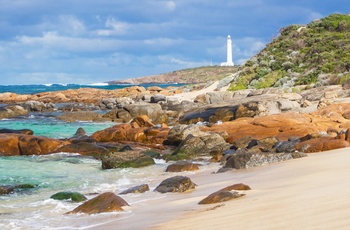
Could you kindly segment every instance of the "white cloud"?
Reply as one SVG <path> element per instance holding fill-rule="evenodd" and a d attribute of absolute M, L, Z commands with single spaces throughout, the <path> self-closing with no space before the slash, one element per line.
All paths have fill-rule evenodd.
<path fill-rule="evenodd" d="M 80 34 L 84 32 L 85 32 L 86 29 L 84 23 L 79 20 L 75 17 L 71 15 L 61 15 L 59 16 L 59 20 L 62 28 L 63 27 L 64 27 L 64 31 L 67 32 L 75 34 Z"/>
<path fill-rule="evenodd" d="M 173 1 L 169 1 L 165 2 L 165 4 L 166 8 L 172 11 L 175 10 L 176 6 L 176 3 Z"/>
<path fill-rule="evenodd" d="M 118 21 L 113 18 L 108 18 L 105 24 L 107 28 L 112 28 L 113 32 L 117 34 L 124 34 L 128 31 L 129 25 L 128 23 L 120 21 Z"/>

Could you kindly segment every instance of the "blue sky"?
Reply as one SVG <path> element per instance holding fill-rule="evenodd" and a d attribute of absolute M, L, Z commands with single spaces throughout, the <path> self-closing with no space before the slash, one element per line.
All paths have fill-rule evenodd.
<path fill-rule="evenodd" d="M 0 0 L 0 84 L 83 83 L 93 83 L 151 75 L 200 66 L 220 63 L 226 61 L 226 38 L 229 33 L 232 37 L 233 49 L 233 62 L 240 64 L 258 52 L 277 35 L 280 28 L 293 24 L 306 24 L 313 20 L 335 13 L 350 13 L 349 1 L 325 0 L 296 0 L 292 1 L 274 0 L 175 0 L 171 1 L 153 0 L 132 1 L 126 0 L 8 0 Z"/>

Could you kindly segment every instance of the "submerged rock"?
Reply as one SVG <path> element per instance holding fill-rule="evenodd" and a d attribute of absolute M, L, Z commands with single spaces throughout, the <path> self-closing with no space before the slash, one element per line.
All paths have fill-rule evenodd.
<path fill-rule="evenodd" d="M 37 187 L 37 185 L 31 184 L 21 184 L 17 185 L 0 185 L 0 195 L 6 195 L 17 192 L 29 189 L 32 189 Z"/>
<path fill-rule="evenodd" d="M 72 211 L 67 213 L 68 214 L 80 213 L 93 214 L 103 213 L 106 212 L 123 211 L 122 207 L 125 206 L 129 206 L 129 205 L 125 200 L 111 192 L 108 192 L 101 194 L 94 198 L 85 202 L 81 205 L 76 208 Z"/>
<path fill-rule="evenodd" d="M 60 192 L 51 196 L 50 198 L 56 200 L 70 200 L 75 202 L 79 202 L 87 200 L 87 198 L 83 195 L 77 192 Z"/>
<path fill-rule="evenodd" d="M 185 176 L 176 176 L 167 179 L 161 182 L 155 189 L 155 191 L 162 193 L 174 192 L 178 192 L 180 193 L 184 192 L 188 190 L 195 189 L 195 188 L 197 185 L 191 181 L 191 179 Z"/>

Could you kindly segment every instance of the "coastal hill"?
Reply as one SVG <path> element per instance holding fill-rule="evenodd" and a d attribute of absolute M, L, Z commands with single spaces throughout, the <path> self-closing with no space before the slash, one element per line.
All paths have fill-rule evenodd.
<path fill-rule="evenodd" d="M 350 76 L 350 16 L 341 14 L 333 14 L 324 18 L 310 22 L 308 25 L 291 25 L 280 30 L 280 34 L 260 52 L 249 60 L 241 67 L 239 73 L 232 83 L 229 89 L 233 91 L 241 89 L 252 88 L 258 89 L 260 88 L 275 87 L 290 88 L 299 85 L 309 85 L 315 87 L 325 85 L 334 85 L 346 83 Z"/>
<path fill-rule="evenodd" d="M 314 87 L 329 85 L 346 84 L 350 76 L 350 16 L 341 14 L 333 14 L 324 18 L 313 21 L 306 25 L 293 25 L 280 29 L 279 35 L 268 44 L 264 49 L 240 66 L 229 67 L 213 66 L 200 67 L 175 71 L 169 73 L 117 81 L 107 82 L 111 84 L 130 83 L 134 84 L 149 83 L 201 83 L 220 80 L 227 77 L 230 84 L 229 91 L 235 91 L 249 88 L 256 89 L 272 87 L 292 88 L 299 85 L 307 85 Z"/>
<path fill-rule="evenodd" d="M 202 83 L 210 81 L 215 81 L 224 78 L 230 74 L 238 72 L 238 67 L 233 66 L 233 67 L 209 66 L 203 66 L 205 67 L 200 67 L 181 70 L 170 72 L 168 73 L 155 75 L 129 79 L 116 81 L 111 81 L 107 84 L 133 84 L 154 83 L 192 83 L 190 84 Z"/>

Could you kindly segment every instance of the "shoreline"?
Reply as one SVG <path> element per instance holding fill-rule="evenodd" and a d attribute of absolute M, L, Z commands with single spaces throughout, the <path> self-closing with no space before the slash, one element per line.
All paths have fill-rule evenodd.
<path fill-rule="evenodd" d="M 248 169 L 238 170 L 217 174 L 211 174 L 207 171 L 196 173 L 190 176 L 191 180 L 199 186 L 195 190 L 181 194 L 170 194 L 160 199 L 148 201 L 129 207 L 135 213 L 131 217 L 84 229 L 154 229 L 161 230 L 194 229 L 211 229 L 216 228 L 227 229 L 228 226 L 247 229 L 316 229 L 329 228 L 340 229 L 350 224 L 349 215 L 347 209 L 350 205 L 347 195 L 350 191 L 350 186 L 347 182 L 350 175 L 350 169 L 346 163 L 350 161 L 349 148 L 345 148 L 318 153 L 314 153 L 305 158 L 296 159 Z M 197 205 L 199 201 L 213 192 L 236 183 L 243 183 L 249 185 L 253 190 L 243 192 L 247 195 L 235 200 L 207 205 Z"/>

